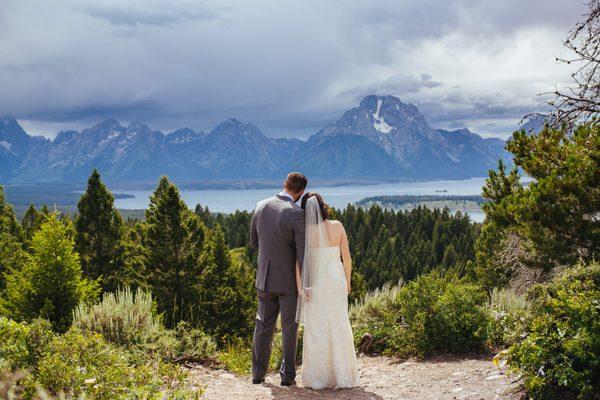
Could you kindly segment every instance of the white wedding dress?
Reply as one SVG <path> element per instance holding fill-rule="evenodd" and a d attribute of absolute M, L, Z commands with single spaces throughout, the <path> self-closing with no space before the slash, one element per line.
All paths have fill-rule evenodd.
<path fill-rule="evenodd" d="M 352 332 L 348 315 L 347 284 L 339 246 L 333 247 L 329 246 L 325 228 L 315 198 L 311 197 L 306 204 L 306 248 L 302 274 L 302 288 L 311 296 L 301 295 L 299 301 L 297 315 L 297 320 L 304 324 L 302 360 L 302 386 L 316 389 L 333 388 L 350 388 L 359 385 L 357 361 Z"/>

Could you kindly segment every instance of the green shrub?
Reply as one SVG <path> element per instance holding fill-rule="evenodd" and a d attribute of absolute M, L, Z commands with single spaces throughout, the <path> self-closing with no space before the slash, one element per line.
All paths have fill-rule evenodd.
<path fill-rule="evenodd" d="M 490 347 L 497 348 L 505 348 L 519 341 L 522 337 L 526 322 L 530 312 L 530 306 L 525 296 L 517 293 L 510 289 L 503 288 L 503 289 L 494 288 L 491 293 L 487 308 L 492 320 L 488 331 Z"/>
<path fill-rule="evenodd" d="M 533 399 L 596 398 L 600 393 L 600 263 L 593 262 L 588 265 L 578 265 L 560 278 L 546 286 L 538 286 L 531 292 L 535 294 L 532 307 L 532 316 L 528 322 L 526 339 L 513 345 L 508 352 L 508 362 L 512 369 L 522 373 L 527 391 Z"/>
<path fill-rule="evenodd" d="M 417 278 L 399 292 L 397 299 L 397 304 L 401 317 L 401 328 L 397 340 L 392 341 L 393 348 L 401 354 L 414 354 L 421 357 L 440 352 L 461 353 L 482 350 L 486 341 L 489 318 L 483 307 L 486 301 L 486 295 L 482 288 L 478 286 L 458 281 L 448 281 L 434 273 Z"/>
<path fill-rule="evenodd" d="M 21 323 L 2 317 L 0 317 L 0 351 L 0 370 L 9 370 L 14 372 L 19 370 L 30 369 L 36 370 L 39 359 L 45 351 L 48 344 L 53 338 L 54 334 L 48 321 L 40 319 L 34 320 L 31 324 Z"/>
<path fill-rule="evenodd" d="M 252 349 L 250 344 L 240 339 L 241 340 L 233 340 L 226 344 L 224 348 L 217 354 L 217 359 L 223 366 L 227 370 L 240 375 L 248 374 L 251 370 L 252 358 Z"/>
<path fill-rule="evenodd" d="M 210 358 L 216 353 L 217 347 L 215 341 L 209 336 L 199 329 L 192 328 L 188 322 L 182 321 L 177 326 L 175 332 L 175 336 L 177 340 L 177 356 L 190 361 L 204 361 Z"/>
<path fill-rule="evenodd" d="M 36 320 L 30 324 L 17 322 L 0 317 L 0 373 L 6 375 L 7 382 L 6 387 L 0 385 L 0 391 L 7 389 L 6 393 L 18 393 L 20 398 L 33 398 L 35 394 L 47 391 L 52 397 L 63 394 L 65 398 L 76 398 L 87 397 L 98 399 L 142 398 L 153 399 L 160 399 L 163 395 L 169 398 L 193 398 L 200 393 L 196 390 L 187 390 L 184 385 L 187 374 L 177 365 L 164 362 L 159 358 L 144 357 L 109 343 L 98 333 L 84 333 L 75 328 L 62 335 L 54 333 L 48 321 Z"/>
<path fill-rule="evenodd" d="M 86 335 L 73 330 L 61 336 L 57 336 L 49 345 L 46 353 L 39 363 L 36 379 L 40 385 L 54 395 L 62 393 L 77 397 L 84 393 L 98 399 L 108 399 L 121 398 L 134 387 L 142 385 L 148 389 L 158 391 L 162 384 L 161 380 L 153 379 L 150 369 L 143 366 L 137 368 L 129 366 L 127 354 L 106 342 L 99 333 Z"/>
<path fill-rule="evenodd" d="M 485 308 L 486 295 L 481 287 L 455 279 L 447 279 L 434 272 L 420 277 L 400 289 L 387 287 L 368 296 L 350 311 L 357 341 L 365 333 L 370 333 L 373 337 L 373 347 L 375 351 L 402 356 L 414 356 L 422 357 L 441 352 L 460 353 L 482 350 L 485 345 L 490 318 Z"/>

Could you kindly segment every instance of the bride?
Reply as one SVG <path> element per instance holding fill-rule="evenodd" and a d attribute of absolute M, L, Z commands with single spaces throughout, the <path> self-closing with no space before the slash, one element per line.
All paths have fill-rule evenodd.
<path fill-rule="evenodd" d="M 296 277 L 299 295 L 297 309 L 296 320 L 304 324 L 302 381 L 304 386 L 315 389 L 332 388 L 351 388 L 359 384 L 356 354 L 353 342 L 353 336 L 348 315 L 348 302 L 347 297 L 351 289 L 351 259 L 347 237 L 343 225 L 338 221 L 330 220 L 327 206 L 318 193 L 308 193 L 302 200 L 301 206 L 305 209 L 306 230 L 305 255 L 301 275 L 300 270 L 296 265 Z"/>

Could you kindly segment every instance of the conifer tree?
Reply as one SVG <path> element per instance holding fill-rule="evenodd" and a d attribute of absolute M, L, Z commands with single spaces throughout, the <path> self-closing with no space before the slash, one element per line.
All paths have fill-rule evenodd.
<path fill-rule="evenodd" d="M 444 252 L 442 263 L 442 264 L 445 268 L 449 268 L 454 266 L 456 264 L 457 260 L 457 254 L 453 245 L 451 244 L 446 247 L 446 248 Z"/>
<path fill-rule="evenodd" d="M 13 270 L 20 270 L 27 260 L 27 255 L 23 249 L 21 243 L 11 234 L 5 231 L 0 231 L 0 292 L 5 288 L 5 275 L 9 273 Z M 6 217 L 0 217 L 1 220 Z"/>
<path fill-rule="evenodd" d="M 22 230 L 16 219 L 15 215 L 10 205 L 6 203 L 2 186 L 0 186 L 0 290 L 4 289 L 5 285 L 5 275 L 14 269 L 19 270 L 26 261 L 26 255 L 23 249 L 22 237 L 23 238 Z"/>
<path fill-rule="evenodd" d="M 138 221 L 132 226 L 127 226 L 124 241 L 124 265 L 122 272 L 119 276 L 123 286 L 128 286 L 132 288 L 142 288 L 145 290 L 150 290 L 150 284 L 147 272 L 148 254 L 148 248 L 144 245 L 146 240 L 148 225 L 142 222 Z"/>
<path fill-rule="evenodd" d="M 27 246 L 32 238 L 34 234 L 39 228 L 44 220 L 45 215 L 37 211 L 33 203 L 31 203 L 25 213 L 21 221 L 22 226 L 24 235 L 24 241 Z"/>
<path fill-rule="evenodd" d="M 252 272 L 247 263 L 242 259 L 232 260 L 229 249 L 226 244 L 222 227 L 218 225 L 210 233 L 206 241 L 201 259 L 202 271 L 199 282 L 201 290 L 199 300 L 199 315 L 202 328 L 207 332 L 216 336 L 217 340 L 222 343 L 230 336 L 245 336 L 250 333 L 254 295 Z"/>
<path fill-rule="evenodd" d="M 150 206 L 146 212 L 147 234 L 146 242 L 148 257 L 147 265 L 150 282 L 156 298 L 160 312 L 164 313 L 165 320 L 168 326 L 173 326 L 183 319 L 194 322 L 197 313 L 198 289 L 197 283 L 200 270 L 198 261 L 204 242 L 204 234 L 205 228 L 196 215 L 190 211 L 181 198 L 176 186 L 163 177 L 160 181 L 152 197 Z"/>
<path fill-rule="evenodd" d="M 34 235 L 31 244 L 31 255 L 21 269 L 12 269 L 6 276 L 6 287 L 0 300 L 1 308 L 12 318 L 18 320 L 29 320 L 40 317 L 50 320 L 54 328 L 58 331 L 65 331 L 70 325 L 72 318 L 72 310 L 82 301 L 94 300 L 98 293 L 98 283 L 83 278 L 78 254 L 74 251 L 74 243 L 64 222 L 52 215 L 40 228 Z"/>
<path fill-rule="evenodd" d="M 123 267 L 123 240 L 124 226 L 122 218 L 114 206 L 114 197 L 102 182 L 99 174 L 95 169 L 89 178 L 86 192 L 82 196 L 78 204 L 78 214 L 75 221 L 76 237 L 75 236 L 76 249 L 79 253 L 84 274 L 94 280 L 101 277 L 102 288 L 106 291 L 114 291 L 121 283 L 120 274 Z"/>
<path fill-rule="evenodd" d="M 2 186 L 0 184 L 0 231 L 9 233 L 11 235 L 18 241 L 22 241 L 23 237 L 23 232 L 21 226 L 17 220 L 13 208 L 6 201 L 4 191 Z"/>

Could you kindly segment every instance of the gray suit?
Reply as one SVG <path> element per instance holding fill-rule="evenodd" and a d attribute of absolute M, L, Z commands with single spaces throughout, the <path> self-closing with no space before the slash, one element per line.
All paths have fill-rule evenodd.
<path fill-rule="evenodd" d="M 271 351 L 272 340 L 278 315 L 281 310 L 283 345 L 283 358 L 280 373 L 282 382 L 292 382 L 295 378 L 295 363 L 298 325 L 295 320 L 297 297 L 297 291 L 295 279 L 295 265 L 297 260 L 302 265 L 304 254 L 305 229 L 304 210 L 299 207 L 288 197 L 278 195 L 258 203 L 253 215 L 251 227 L 251 245 L 258 248 L 258 267 L 256 277 L 256 284 L 258 295 L 258 307 L 253 344 L 253 379 L 262 380 L 267 372 Z"/>

